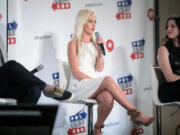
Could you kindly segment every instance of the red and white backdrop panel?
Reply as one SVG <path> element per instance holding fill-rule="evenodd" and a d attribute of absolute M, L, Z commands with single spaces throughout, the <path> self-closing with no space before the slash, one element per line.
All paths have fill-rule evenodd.
<path fill-rule="evenodd" d="M 6 0 L 1 0 L 0 3 L 0 43 L 3 44 L 3 45 L 6 49 L 7 43 L 6 41 L 7 37 L 7 4 Z"/>
<path fill-rule="evenodd" d="M 39 64 L 44 64 L 44 69 L 36 75 L 48 83 L 58 85 L 61 75 L 58 71 L 58 61 L 67 61 L 67 43 L 71 40 L 74 28 L 75 18 L 79 10 L 87 8 L 92 9 L 96 12 L 97 20 L 96 30 L 100 32 L 105 41 L 105 47 L 107 54 L 104 58 L 105 60 L 105 68 L 103 73 L 112 76 L 115 81 L 123 90 L 127 96 L 127 98 L 141 110 L 151 116 L 153 107 L 152 102 L 152 82 L 150 76 L 150 67 L 152 66 L 153 52 L 153 0 L 101 0 L 18 0 L 20 1 L 9 0 L 8 39 L 9 59 L 15 59 L 23 64 L 27 68 L 31 70 Z M 87 134 L 87 110 L 82 111 L 80 114 L 75 114 L 84 107 L 80 105 L 61 104 L 51 99 L 46 97 L 42 94 L 38 104 L 56 103 L 61 107 L 56 120 L 55 130 L 54 134 L 62 134 L 62 132 L 69 132 L 64 134 L 68 134 L 70 135 L 77 134 L 83 135 Z M 137 134 L 152 135 L 152 125 L 148 127 L 135 127 L 130 121 L 125 109 L 115 102 L 113 109 L 105 123 L 105 127 L 103 130 L 103 135 L 132 135 Z M 94 113 L 95 115 L 94 120 L 96 120 L 96 110 L 97 106 L 95 106 Z M 65 119 L 61 120 L 63 115 Z"/>

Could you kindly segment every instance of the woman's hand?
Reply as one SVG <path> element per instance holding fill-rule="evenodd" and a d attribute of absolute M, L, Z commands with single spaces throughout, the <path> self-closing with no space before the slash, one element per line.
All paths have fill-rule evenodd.
<path fill-rule="evenodd" d="M 104 67 L 104 59 L 102 55 L 102 51 L 99 45 L 98 46 L 97 50 L 98 48 L 98 55 L 96 61 L 96 69 L 98 72 L 102 72 Z M 103 44 L 104 46 L 104 39 L 101 37 L 100 37 L 96 39 L 96 43 L 99 44 Z"/>
<path fill-rule="evenodd" d="M 104 39 L 101 37 L 97 38 L 96 37 L 96 42 L 98 46 L 98 57 L 102 57 L 102 51 L 99 45 L 99 44 L 103 44 L 104 46 Z"/>

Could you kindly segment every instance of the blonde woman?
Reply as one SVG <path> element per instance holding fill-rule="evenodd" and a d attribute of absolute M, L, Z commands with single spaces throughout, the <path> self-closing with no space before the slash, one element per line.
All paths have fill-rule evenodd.
<path fill-rule="evenodd" d="M 97 73 L 103 71 L 104 65 L 104 61 L 103 56 L 99 47 L 97 44 L 104 43 L 103 39 L 101 37 L 96 40 L 95 41 L 93 37 L 96 26 L 96 16 L 94 11 L 86 9 L 81 9 L 77 15 L 75 27 L 73 35 L 73 40 L 70 41 L 68 45 L 68 59 L 72 74 L 70 82 L 70 89 L 73 93 L 75 97 L 80 97 L 97 99 L 98 103 L 97 116 L 97 120 L 94 127 L 94 135 L 101 135 L 101 129 L 103 126 L 104 121 L 105 121 L 112 109 L 113 105 L 114 99 L 122 106 L 127 109 L 129 114 L 134 122 L 140 123 L 147 126 L 153 121 L 153 118 L 143 113 L 138 111 L 134 105 L 130 103 L 120 87 L 118 86 L 110 76 L 98 76 Z"/>

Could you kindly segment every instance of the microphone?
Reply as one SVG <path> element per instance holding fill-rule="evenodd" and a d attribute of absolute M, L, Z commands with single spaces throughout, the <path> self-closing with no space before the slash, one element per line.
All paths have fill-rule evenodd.
<path fill-rule="evenodd" d="M 29 71 L 33 74 L 34 74 L 39 71 L 43 69 L 44 67 L 41 63 L 40 65 L 36 67 L 36 68 L 31 71 Z"/>
<path fill-rule="evenodd" d="M 103 44 L 101 43 L 99 43 L 98 46 L 100 47 L 103 54 L 104 55 L 106 55 L 105 49 Z M 101 37 L 100 36 L 100 33 L 99 32 L 95 32 L 96 39 L 97 38 Z"/>

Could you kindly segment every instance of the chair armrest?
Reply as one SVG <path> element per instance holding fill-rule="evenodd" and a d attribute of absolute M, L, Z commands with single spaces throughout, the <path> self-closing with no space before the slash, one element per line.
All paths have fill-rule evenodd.
<path fill-rule="evenodd" d="M 0 105 L 3 105 L 7 104 L 12 105 L 16 105 L 17 101 L 16 99 L 8 98 L 0 98 Z"/>
<path fill-rule="evenodd" d="M 154 70 L 156 74 L 156 76 L 158 80 L 159 83 L 161 83 L 163 79 L 164 80 L 165 79 L 160 67 L 161 66 L 153 66 Z"/>
<path fill-rule="evenodd" d="M 67 103 L 80 104 L 85 104 L 89 105 L 87 104 L 91 105 L 98 104 L 98 102 L 94 99 L 80 98 L 76 98 L 71 100 L 65 101 L 59 101 L 63 103 Z"/>

